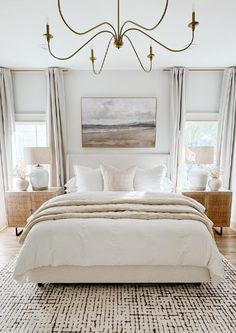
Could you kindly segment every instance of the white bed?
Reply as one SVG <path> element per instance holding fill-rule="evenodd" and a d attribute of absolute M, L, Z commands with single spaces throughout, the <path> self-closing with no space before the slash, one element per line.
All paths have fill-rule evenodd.
<path fill-rule="evenodd" d="M 91 218 L 86 220 L 78 219 L 68 219 L 53 221 L 46 221 L 39 223 L 33 227 L 27 236 L 16 263 L 14 278 L 19 282 L 52 283 L 138 283 L 166 283 L 171 282 L 198 283 L 212 281 L 215 285 L 223 278 L 223 265 L 214 240 L 204 224 L 191 220 L 180 221 L 176 220 L 139 220 L 121 219 L 117 220 L 100 218 Z M 124 168 L 134 165 L 144 168 L 149 168 L 163 163 L 168 166 L 169 156 L 164 154 L 124 154 L 120 155 L 87 154 L 68 156 L 67 173 L 68 178 L 72 176 L 73 164 L 80 164 L 96 168 L 102 163 Z M 137 196 L 153 197 L 158 198 L 159 194 L 144 193 L 98 192 L 67 194 L 65 198 L 76 199 L 118 198 Z M 177 194 L 167 194 L 173 197 Z M 57 200 L 63 200 L 63 196 Z"/>

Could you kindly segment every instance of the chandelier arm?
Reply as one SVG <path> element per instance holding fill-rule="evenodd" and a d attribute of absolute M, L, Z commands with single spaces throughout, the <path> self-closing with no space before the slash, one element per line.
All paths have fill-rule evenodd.
<path fill-rule="evenodd" d="M 140 65 L 144 71 L 148 73 L 149 72 L 151 72 L 152 68 L 152 61 L 150 61 L 150 65 L 149 69 L 146 69 L 143 64 L 136 50 L 134 45 L 131 40 L 126 34 L 125 36 L 128 40 L 138 60 Z"/>
<path fill-rule="evenodd" d="M 103 59 L 100 69 L 97 71 L 96 71 L 94 63 L 94 61 L 92 62 L 92 66 L 94 74 L 98 75 L 102 72 L 107 56 L 113 37 L 112 36 L 108 43 Z"/>
<path fill-rule="evenodd" d="M 106 25 L 110 26 L 114 33 L 114 36 L 118 35 L 117 34 L 115 29 L 111 23 L 107 22 L 106 21 L 99 24 L 83 32 L 79 32 L 70 27 L 63 15 L 61 7 L 61 2 L 62 1 L 58 0 L 58 10 L 62 20 L 69 30 L 73 32 L 75 34 L 80 35 L 84 35 L 104 25 Z"/>
<path fill-rule="evenodd" d="M 132 24 L 142 29 L 147 31 L 151 31 L 155 29 L 160 25 L 164 18 L 166 14 L 168 8 L 169 0 L 166 0 L 166 2 L 164 10 L 162 15 L 158 22 L 151 28 L 145 27 L 131 20 L 128 20 L 123 23 L 120 30 L 120 34 L 122 34 L 122 32 L 126 24 Z"/>
<path fill-rule="evenodd" d="M 104 33 L 108 33 L 112 35 L 112 36 L 111 40 L 112 38 L 113 40 L 114 36 L 112 32 L 108 30 L 105 30 L 101 31 L 97 33 L 93 36 L 85 43 L 83 45 L 70 55 L 65 57 L 59 57 L 54 55 L 51 49 L 50 44 L 50 40 L 48 43 L 48 48 L 49 52 L 52 56 L 53 57 L 58 60 L 67 60 L 71 58 L 75 55 L 87 45 L 94 39 L 98 36 Z"/>
<path fill-rule="evenodd" d="M 189 43 L 184 48 L 178 49 L 174 49 L 167 46 L 157 40 L 145 32 L 137 28 L 129 28 L 131 29 L 127 29 L 122 35 L 122 37 L 127 37 L 126 33 L 130 31 L 136 31 L 146 36 L 153 41 L 164 48 L 172 52 L 181 52 L 187 50 L 192 44 L 194 40 L 194 36 L 195 36 L 193 29 L 192 32 L 192 37 Z"/>

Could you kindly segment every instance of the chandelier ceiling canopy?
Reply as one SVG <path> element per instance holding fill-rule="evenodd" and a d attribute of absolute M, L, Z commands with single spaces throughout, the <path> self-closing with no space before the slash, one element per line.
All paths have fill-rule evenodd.
<path fill-rule="evenodd" d="M 117 49 L 120 49 L 126 40 L 129 43 L 142 69 L 146 72 L 150 72 L 152 69 L 153 59 L 155 55 L 153 52 L 152 44 L 150 44 L 149 51 L 147 57 L 149 60 L 149 64 L 148 68 L 145 67 L 136 49 L 129 33 L 132 32 L 136 32 L 148 38 L 151 42 L 155 43 L 171 52 L 181 52 L 186 50 L 193 44 L 195 36 L 195 28 L 200 23 L 196 21 L 195 12 L 193 9 L 192 14 L 192 18 L 188 26 L 191 30 L 191 38 L 189 43 L 182 48 L 178 49 L 170 48 L 149 34 L 151 32 L 156 30 L 163 20 L 167 12 L 169 0 L 166 0 L 164 10 L 160 18 L 153 27 L 146 27 L 138 23 L 131 20 L 128 20 L 122 23 L 120 17 L 120 0 L 117 0 L 117 25 L 116 27 L 109 22 L 102 22 L 93 27 L 92 27 L 85 31 L 81 32 L 75 30 L 69 25 L 62 12 L 61 1 L 58 0 L 57 4 L 59 13 L 62 20 L 68 29 L 74 34 L 80 36 L 88 34 L 94 31 L 96 33 L 91 37 L 82 45 L 70 55 L 64 57 L 60 57 L 54 54 L 51 47 L 51 41 L 53 37 L 50 31 L 50 27 L 48 21 L 46 24 L 46 33 L 43 35 L 46 37 L 48 49 L 51 56 L 58 60 L 67 60 L 73 57 L 100 35 L 109 35 L 110 37 L 99 69 L 95 69 L 96 56 L 93 47 L 91 49 L 90 62 L 91 60 L 92 67 L 94 74 L 100 74 L 102 71 L 112 42 Z"/>

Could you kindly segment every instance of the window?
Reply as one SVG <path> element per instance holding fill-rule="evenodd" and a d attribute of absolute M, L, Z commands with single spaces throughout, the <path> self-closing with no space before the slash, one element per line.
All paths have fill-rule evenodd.
<path fill-rule="evenodd" d="M 27 121 L 28 122 L 17 121 L 15 124 L 15 128 L 16 148 L 16 163 L 20 162 L 18 161 L 23 161 L 24 157 L 24 147 L 34 147 L 39 146 L 43 147 L 48 145 L 47 134 L 47 130 L 46 121 L 31 121 L 33 122 Z"/>
<path fill-rule="evenodd" d="M 187 119 L 185 125 L 185 154 L 189 153 L 187 149 L 189 147 L 214 147 L 214 162 L 215 164 L 216 156 L 217 140 L 218 128 L 217 113 L 211 114 L 188 114 Z M 189 171 L 192 167 L 192 165 L 185 162 L 184 164 L 183 181 L 183 186 L 186 187 L 188 186 L 188 175 Z M 207 169 L 210 165 L 204 165 Z"/>
<path fill-rule="evenodd" d="M 216 148 L 217 140 L 218 122 L 216 121 L 186 121 L 185 134 L 185 146 L 214 146 L 214 148 Z"/>

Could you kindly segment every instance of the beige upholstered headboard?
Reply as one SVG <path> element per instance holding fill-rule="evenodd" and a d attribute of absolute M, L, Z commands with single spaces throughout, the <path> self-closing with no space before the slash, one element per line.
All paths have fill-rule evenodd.
<path fill-rule="evenodd" d="M 137 166 L 146 169 L 154 167 L 160 164 L 166 164 L 168 172 L 167 173 L 169 176 L 169 154 L 147 153 L 126 153 L 113 153 L 107 154 L 101 153 L 92 153 L 70 154 L 67 155 L 67 168 L 66 172 L 67 180 L 73 176 L 74 174 L 73 166 L 78 164 L 89 167 L 96 168 L 103 164 L 111 165 L 118 168 L 126 168 L 132 166 Z"/>

